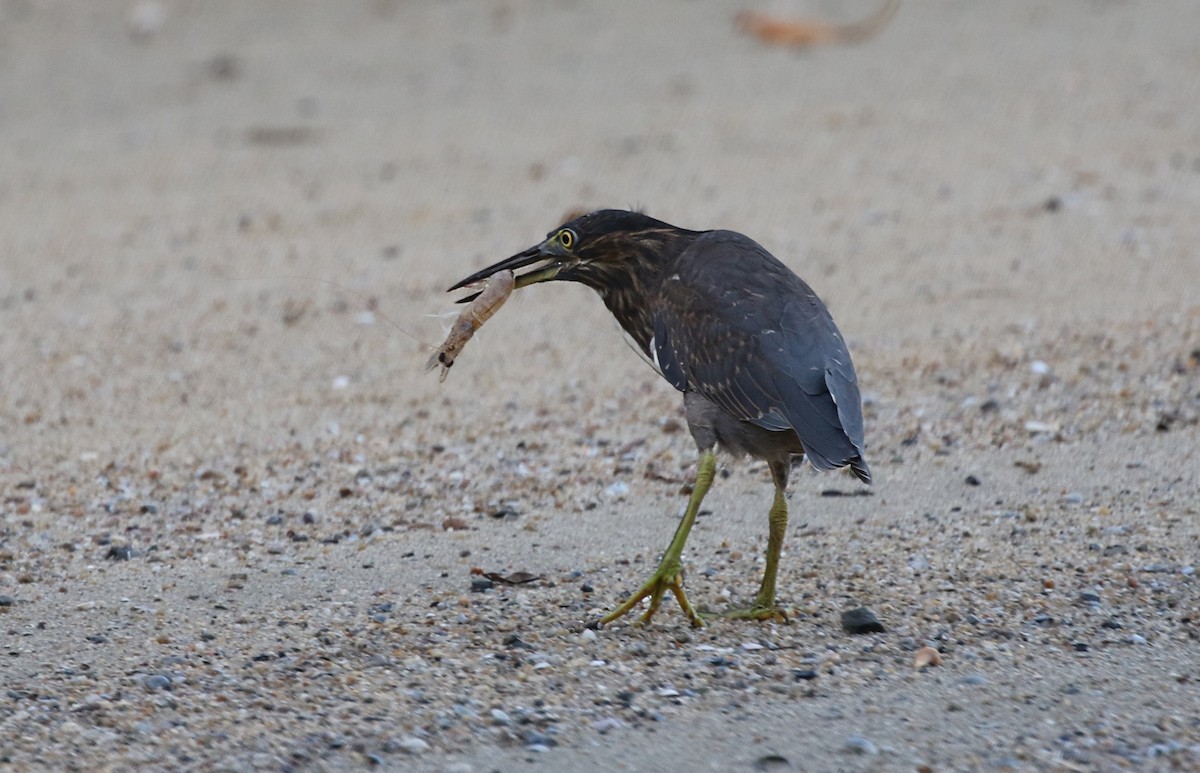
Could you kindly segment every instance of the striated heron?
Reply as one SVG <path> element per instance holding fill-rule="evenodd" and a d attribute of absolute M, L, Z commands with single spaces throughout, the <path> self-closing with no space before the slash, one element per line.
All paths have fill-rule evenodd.
<path fill-rule="evenodd" d="M 767 461 L 775 487 L 763 580 L 752 606 L 722 616 L 752 619 L 784 618 L 776 602 L 776 573 L 787 522 L 786 488 L 793 458 L 802 454 L 820 471 L 847 467 L 864 483 L 872 482 L 864 454 L 862 409 L 855 371 L 846 345 L 827 308 L 807 284 L 759 244 L 739 233 L 725 230 L 695 231 L 682 229 L 637 212 L 602 209 L 574 219 L 549 233 L 543 242 L 461 280 L 449 290 L 457 290 L 504 270 L 533 269 L 516 277 L 516 288 L 551 280 L 579 282 L 596 290 L 619 324 L 668 382 L 683 394 L 687 423 L 701 455 L 688 506 L 656 570 L 641 588 L 596 624 L 607 624 L 649 599 L 643 622 L 652 617 L 669 589 L 694 626 L 703 622 L 683 590 L 682 550 L 716 470 L 716 447 Z"/>

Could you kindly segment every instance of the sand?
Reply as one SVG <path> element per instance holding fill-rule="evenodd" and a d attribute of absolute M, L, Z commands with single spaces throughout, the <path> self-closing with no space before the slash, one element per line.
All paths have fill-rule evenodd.
<path fill-rule="evenodd" d="M 1200 59 L 1193 2 L 910 2 L 874 41 L 798 52 L 769 47 L 735 30 L 736 4 L 681 2 L 48 2 L 0 1 L 0 752 L 13 769 L 776 770 L 1146 770 L 1200 768 L 1200 462 Z M 443 385 L 422 367 L 455 310 L 445 286 L 536 241 L 573 209 L 631 205 L 684 227 L 740 229 L 763 243 L 819 290 L 849 341 L 865 396 L 868 454 L 877 483 L 868 491 L 844 475 L 797 470 L 779 589 L 790 623 L 716 623 L 695 631 L 669 603 L 649 626 L 582 627 L 643 582 L 672 532 L 696 458 L 674 391 L 628 350 L 602 305 L 585 287 L 544 285 L 520 290 L 467 348 Z M 771 485 L 762 464 L 727 458 L 684 555 L 693 602 L 717 610 L 748 602 L 761 572 Z M 763 3 L 760 9 L 851 20 L 875 7 L 874 3 Z M 886 631 L 850 636 L 839 616 L 865 604 Z M 938 649 L 941 665 L 914 668 L 921 646 Z M 490 587 L 476 571 L 533 581 Z"/>

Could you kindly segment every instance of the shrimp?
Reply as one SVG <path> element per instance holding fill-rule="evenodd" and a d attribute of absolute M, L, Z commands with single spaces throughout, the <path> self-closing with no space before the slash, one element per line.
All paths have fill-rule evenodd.
<path fill-rule="evenodd" d="M 457 318 L 444 342 L 426 363 L 425 371 L 428 371 L 439 365 L 443 366 L 438 381 L 444 381 L 450 368 L 467 343 L 478 329 L 503 305 L 515 288 L 515 278 L 512 271 L 506 270 L 497 273 L 490 278 L 482 292 L 470 302 Z"/>

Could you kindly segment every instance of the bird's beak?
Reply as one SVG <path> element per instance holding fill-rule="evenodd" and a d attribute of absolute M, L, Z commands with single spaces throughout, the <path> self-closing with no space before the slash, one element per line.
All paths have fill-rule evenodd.
<path fill-rule="evenodd" d="M 449 293 L 486 279 L 500 271 L 507 270 L 515 270 L 538 263 L 544 264 L 532 271 L 516 276 L 515 288 L 519 288 L 532 284 L 551 280 L 555 278 L 564 264 L 560 256 L 547 248 L 547 244 L 543 243 L 481 270 L 458 282 L 448 289 Z M 475 296 L 470 296 L 461 300 L 466 302 Z"/>

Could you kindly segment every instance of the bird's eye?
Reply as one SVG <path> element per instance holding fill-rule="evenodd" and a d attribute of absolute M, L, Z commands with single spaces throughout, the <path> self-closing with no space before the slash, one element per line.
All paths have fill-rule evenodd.
<path fill-rule="evenodd" d="M 557 238 L 560 244 L 564 249 L 569 251 L 572 250 L 576 243 L 577 239 L 575 232 L 570 229 L 563 229 L 558 232 Z"/>

